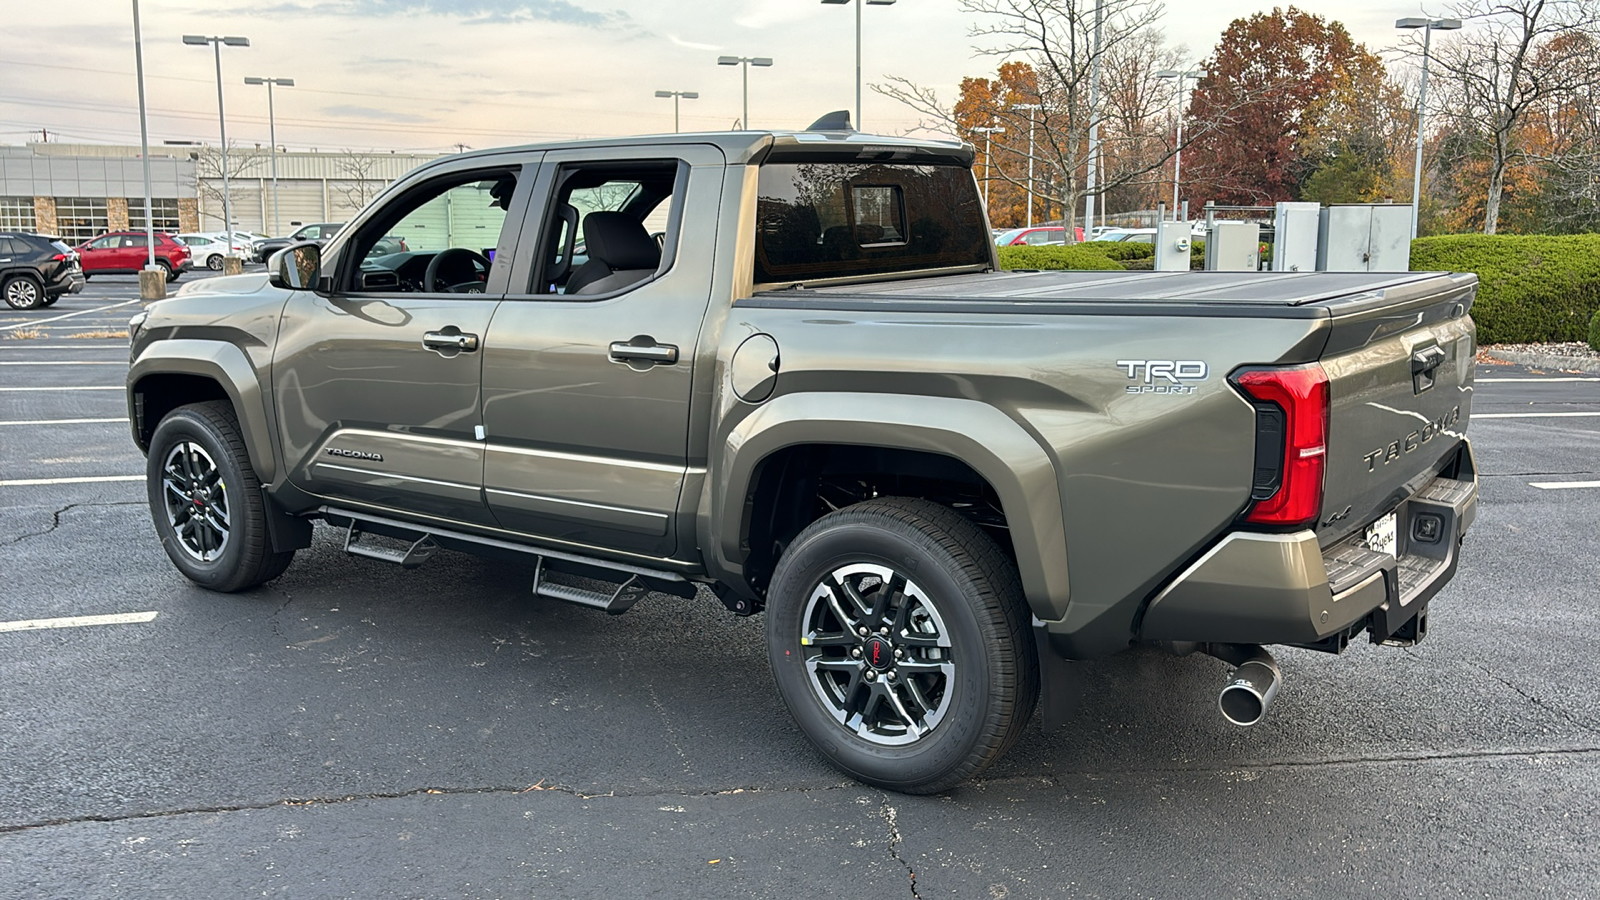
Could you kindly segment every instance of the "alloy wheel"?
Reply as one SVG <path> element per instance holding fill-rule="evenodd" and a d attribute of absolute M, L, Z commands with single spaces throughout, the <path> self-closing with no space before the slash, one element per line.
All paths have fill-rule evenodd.
<path fill-rule="evenodd" d="M 218 558 L 227 546 L 230 532 L 230 510 L 222 475 L 213 458 L 197 443 L 185 441 L 174 446 L 163 462 L 162 489 L 168 521 L 179 545 L 187 555 L 201 562 L 210 562 Z"/>
<path fill-rule="evenodd" d="M 949 633 L 930 597 L 903 574 L 885 565 L 858 563 L 834 568 L 812 591 L 803 616 L 801 642 L 812 690 L 835 720 L 867 742 L 886 746 L 909 745 L 927 736 L 945 717 L 954 693 L 955 663 Z"/>
<path fill-rule="evenodd" d="M 31 280 L 25 277 L 13 278 L 6 287 L 6 300 L 9 306 L 19 309 L 31 309 L 39 302 L 39 291 L 37 285 Z"/>

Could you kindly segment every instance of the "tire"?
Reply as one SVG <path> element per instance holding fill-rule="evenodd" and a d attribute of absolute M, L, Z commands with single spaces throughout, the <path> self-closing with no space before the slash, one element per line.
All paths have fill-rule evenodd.
<path fill-rule="evenodd" d="M 147 461 L 147 493 L 156 532 L 171 561 L 187 578 L 208 589 L 228 593 L 249 589 L 280 575 L 293 558 L 293 551 L 274 553 L 271 549 L 264 502 L 257 477 L 251 467 L 234 412 L 226 402 L 212 401 L 179 407 L 165 416 L 154 430 Z"/>
<path fill-rule="evenodd" d="M 221 271 L 223 267 L 223 257 L 219 254 L 213 254 L 206 258 L 205 264 L 208 269 L 214 271 Z"/>
<path fill-rule="evenodd" d="M 28 310 L 40 308 L 47 305 L 44 289 L 38 279 L 26 274 L 16 274 L 6 278 L 0 286 L 0 291 L 9 307 L 19 310 Z"/>
<path fill-rule="evenodd" d="M 41 305 L 42 308 L 47 308 L 54 305 L 59 300 L 62 294 L 48 295 L 45 300 Z"/>
<path fill-rule="evenodd" d="M 918 794 L 942 792 L 982 771 L 1010 747 L 1030 718 L 1038 695 L 1038 667 L 1027 608 L 1016 569 L 986 534 L 950 509 L 921 499 L 883 498 L 857 504 L 817 519 L 792 542 L 776 568 L 768 597 L 766 628 L 769 662 L 782 699 L 803 732 L 832 764 L 856 779 L 890 790 Z"/>
<path fill-rule="evenodd" d="M 165 282 L 170 283 L 176 281 L 178 276 L 171 264 L 164 260 L 158 259 L 156 264 L 164 271 L 164 278 Z"/>

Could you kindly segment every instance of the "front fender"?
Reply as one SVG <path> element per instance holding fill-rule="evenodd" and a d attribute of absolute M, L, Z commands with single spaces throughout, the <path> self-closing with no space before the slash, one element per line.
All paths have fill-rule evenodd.
<path fill-rule="evenodd" d="M 742 581 L 744 552 L 741 547 L 746 499 L 759 463 L 781 449 L 802 444 L 845 444 L 931 452 L 961 460 L 986 479 L 999 496 L 1013 542 L 1024 592 L 1036 617 L 1053 621 L 1063 616 L 1069 598 L 1066 541 L 1055 469 L 1041 445 L 1016 422 L 992 406 L 961 398 L 843 392 L 787 394 L 771 400 L 736 423 L 712 449 L 714 478 L 708 481 L 710 515 L 700 521 L 700 545 L 711 551 L 708 567 L 734 581 Z"/>
<path fill-rule="evenodd" d="M 130 425 L 135 441 L 143 451 L 149 449 L 141 433 L 137 401 L 141 382 L 153 375 L 181 375 L 207 378 L 219 384 L 233 405 L 251 464 L 262 484 L 272 483 L 277 473 L 277 461 L 272 442 L 266 403 L 261 386 L 263 374 L 257 372 L 243 350 L 230 342 L 198 339 L 171 339 L 150 342 L 129 366 L 127 398 Z"/>

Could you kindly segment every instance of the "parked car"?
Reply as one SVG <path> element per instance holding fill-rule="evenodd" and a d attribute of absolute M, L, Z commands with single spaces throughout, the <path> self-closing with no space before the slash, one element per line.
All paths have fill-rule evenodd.
<path fill-rule="evenodd" d="M 185 577 L 213 591 L 242 591 L 278 577 L 322 522 L 351 554 L 414 568 L 440 549 L 525 557 L 533 596 L 621 614 L 654 591 L 718 600 L 736 615 L 765 614 L 766 655 L 777 697 L 827 760 L 858 779 L 895 791 L 941 792 L 982 771 L 1018 739 L 1039 703 L 1045 728 L 1062 725 L 1085 682 L 1076 664 L 1136 647 L 1211 654 L 1232 664 L 1218 706 L 1235 725 L 1258 722 L 1278 693 L 1283 674 L 1263 644 L 1339 654 L 1356 641 L 1410 646 L 1426 637 L 1429 606 L 1455 574 L 1477 501 L 1477 473 L 1466 435 L 1473 400 L 1475 275 L 1440 273 L 999 272 L 967 145 L 896 137 L 817 141 L 812 133 L 743 132 L 566 143 L 455 155 L 414 170 L 324 247 L 305 242 L 276 254 L 265 277 L 202 281 L 133 317 L 126 401 L 159 544 Z M 376 239 L 422 222 L 449 191 L 511 181 L 522 200 L 487 233 L 453 236 L 446 247 L 371 257 Z M 1353 700 L 1331 666 L 1296 658 L 1318 691 L 1404 715 L 1426 700 L 1450 653 L 1416 655 Z M 1279 727 L 1312 742 L 1330 725 L 1301 715 Z M 664 246 L 645 223 L 669 208 Z M 862 146 L 900 151 L 861 162 Z M 588 260 L 574 266 L 579 230 Z"/>
<path fill-rule="evenodd" d="M 220 271 L 223 267 L 223 259 L 229 251 L 226 235 L 186 234 L 178 234 L 173 236 L 175 240 L 190 248 L 193 265 L 202 266 L 214 271 Z"/>
<path fill-rule="evenodd" d="M 124 231 L 109 233 L 81 244 L 77 247 L 85 279 L 101 274 L 137 274 L 147 263 L 149 257 L 145 231 Z M 163 269 L 168 282 L 176 281 L 182 273 L 189 271 L 193 265 L 191 250 L 167 233 L 156 232 L 155 263 Z"/>
<path fill-rule="evenodd" d="M 995 240 L 995 245 L 1000 247 L 1025 245 L 1036 246 L 1064 245 L 1068 243 L 1065 228 L 1061 226 L 1038 226 L 1034 227 L 1014 229 L 1001 233 Z M 1075 241 L 1083 241 L 1083 230 L 1079 226 L 1075 231 Z"/>
<path fill-rule="evenodd" d="M 63 294 L 79 292 L 84 288 L 85 280 L 77 252 L 63 242 L 36 234 L 16 232 L 0 232 L 0 293 L 11 308 L 22 310 L 50 307 Z"/>
<path fill-rule="evenodd" d="M 1100 242 L 1115 242 L 1154 243 L 1156 233 L 1156 229 L 1150 228 L 1111 228 L 1095 236 L 1092 240 Z"/>
<path fill-rule="evenodd" d="M 320 245 L 326 243 L 343 228 L 343 223 L 314 223 L 304 225 L 289 236 L 265 238 L 253 241 L 250 246 L 250 256 L 254 261 L 263 262 L 274 253 L 294 243 L 313 241 Z"/>

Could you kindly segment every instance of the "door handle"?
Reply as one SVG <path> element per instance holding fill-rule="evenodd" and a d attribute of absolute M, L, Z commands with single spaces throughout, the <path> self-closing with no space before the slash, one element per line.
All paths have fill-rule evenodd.
<path fill-rule="evenodd" d="M 626 342 L 612 342 L 609 346 L 609 354 L 612 361 L 627 362 L 643 362 L 668 365 L 678 362 L 679 348 L 673 345 L 657 344 L 651 336 L 639 335 Z"/>
<path fill-rule="evenodd" d="M 425 333 L 421 341 L 426 348 L 437 350 L 455 350 L 461 352 L 470 352 L 478 349 L 479 339 L 477 334 L 461 333 L 452 326 L 442 331 Z"/>

